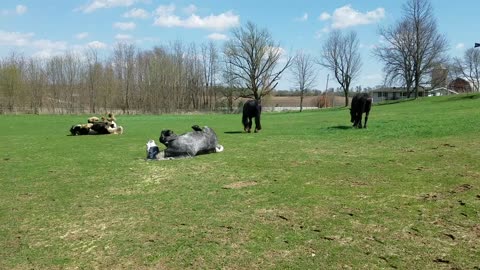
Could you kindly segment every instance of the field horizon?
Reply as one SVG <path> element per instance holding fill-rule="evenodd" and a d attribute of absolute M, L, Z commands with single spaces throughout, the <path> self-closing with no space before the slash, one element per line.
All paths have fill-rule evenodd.
<path fill-rule="evenodd" d="M 86 122 L 88 115 L 0 115 L 0 269 L 360 269 L 480 269 L 480 93 L 450 96 L 432 97 L 373 106 L 367 129 L 352 129 L 347 107 L 297 112 L 263 113 L 261 133 L 244 134 L 239 114 L 117 115 L 117 123 L 125 128 L 123 135 L 69 136 L 70 125 Z M 193 124 L 214 128 L 225 151 L 186 159 L 146 162 L 145 143 L 151 138 L 157 142 L 161 130 L 169 128 L 178 134 L 190 131 Z"/>

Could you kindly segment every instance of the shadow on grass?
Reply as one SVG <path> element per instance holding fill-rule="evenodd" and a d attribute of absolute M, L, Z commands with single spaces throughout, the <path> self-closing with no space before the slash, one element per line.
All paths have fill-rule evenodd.
<path fill-rule="evenodd" d="M 336 126 L 328 127 L 328 129 L 338 129 L 343 130 L 350 129 L 354 128 L 352 126 L 340 125 Z"/>
<path fill-rule="evenodd" d="M 242 131 L 227 131 L 223 133 L 227 134 L 241 134 L 245 132 Z"/>

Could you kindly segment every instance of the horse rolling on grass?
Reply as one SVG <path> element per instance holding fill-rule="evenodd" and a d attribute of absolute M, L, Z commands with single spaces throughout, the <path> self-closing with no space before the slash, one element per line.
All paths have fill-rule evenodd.
<path fill-rule="evenodd" d="M 224 151 L 224 147 L 218 143 L 218 139 L 213 129 L 206 126 L 201 128 L 197 125 L 192 126 L 193 131 L 178 135 L 171 130 L 162 130 L 159 141 L 166 146 L 166 150 L 160 151 L 154 140 L 149 140 L 146 145 L 147 155 L 147 160 L 166 160 L 171 159 L 192 157 L 197 155 L 220 152 Z"/>

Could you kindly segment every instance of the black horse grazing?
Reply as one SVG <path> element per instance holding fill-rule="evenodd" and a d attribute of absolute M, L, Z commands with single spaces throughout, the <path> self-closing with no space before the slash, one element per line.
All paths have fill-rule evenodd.
<path fill-rule="evenodd" d="M 179 135 L 170 130 L 162 130 L 159 141 L 167 147 L 161 152 L 153 140 L 147 141 L 147 159 L 153 159 L 160 160 L 191 157 L 202 154 L 214 153 L 223 151 L 223 146 L 218 143 L 218 139 L 214 131 L 210 128 L 206 126 L 201 128 L 197 125 L 192 126 L 193 131 Z"/>
<path fill-rule="evenodd" d="M 250 100 L 244 103 L 243 109 L 242 122 L 244 127 L 244 131 L 248 132 L 249 133 L 251 132 L 252 124 L 252 118 L 255 118 L 255 129 L 254 131 L 255 133 L 261 130 L 260 118 L 261 112 L 261 106 L 257 100 Z"/>
<path fill-rule="evenodd" d="M 365 119 L 363 127 L 367 129 L 367 124 L 368 118 L 372 103 L 372 98 L 366 93 L 357 93 L 353 98 L 351 104 L 350 112 L 351 116 L 351 122 L 353 123 L 353 127 L 363 128 L 362 127 L 362 114 L 365 113 Z"/>

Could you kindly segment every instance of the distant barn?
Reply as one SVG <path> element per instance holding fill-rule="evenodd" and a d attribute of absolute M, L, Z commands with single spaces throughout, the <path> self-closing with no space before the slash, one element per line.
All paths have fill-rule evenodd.
<path fill-rule="evenodd" d="M 458 77 L 450 82 L 448 86 L 448 88 L 455 91 L 459 93 L 467 93 L 472 92 L 472 86 L 470 82 L 468 80 L 461 78 Z"/>

